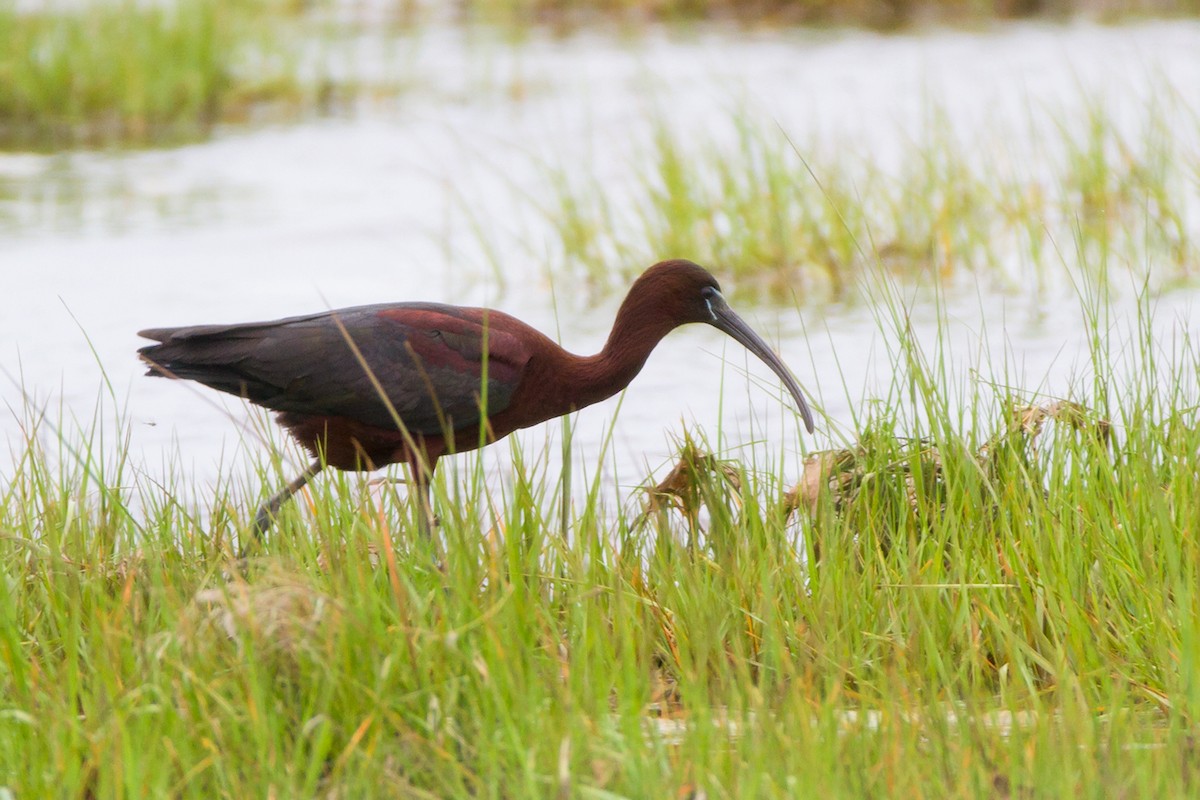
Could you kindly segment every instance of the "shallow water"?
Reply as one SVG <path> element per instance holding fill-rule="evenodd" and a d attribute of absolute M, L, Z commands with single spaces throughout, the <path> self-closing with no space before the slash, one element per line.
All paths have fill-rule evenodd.
<path fill-rule="evenodd" d="M 8 302 L 0 320 L 0 397 L 12 412 L 0 415 L 0 432 L 15 452 L 21 447 L 23 407 L 49 408 L 49 419 L 92 420 L 106 375 L 127 419 L 133 458 L 153 478 L 174 462 L 201 485 L 261 457 L 268 446 L 243 426 L 252 413 L 240 401 L 173 382 L 143 379 L 134 352 L 140 327 L 262 319 L 368 302 L 418 300 L 494 305 L 527 320 L 578 353 L 600 347 L 620 297 L 593 304 L 566 278 L 551 282 L 539 254 L 554 252 L 553 236 L 535 209 L 546 190 L 546 168 L 578 164 L 622 191 L 658 118 L 719 140 L 734 109 L 765 125 L 779 124 L 797 141 L 844 144 L 856 157 L 894 163 L 934 104 L 963 132 L 1016 131 L 1015 135 L 979 136 L 979 147 L 1018 161 L 1040 145 L 1024 122 L 1041 110 L 1058 121 L 1084 116 L 1089 101 L 1100 99 L 1116 120 L 1137 123 L 1154 91 L 1200 98 L 1200 24 L 1158 23 L 1121 28 L 1006 26 L 984 33 L 947 32 L 885 37 L 861 33 L 704 33 L 683 38 L 654 33 L 628 41 L 593 35 L 508 44 L 449 29 L 429 31 L 378 56 L 379 70 L 405 68 L 408 92 L 360 108 L 353 118 L 223 131 L 211 142 L 173 149 L 119 154 L 0 155 L 0 264 Z M 575 455 L 592 472 L 611 423 L 614 443 L 604 467 L 620 486 L 636 483 L 666 463 L 685 424 L 722 435 L 725 453 L 766 465 L 784 459 L 785 476 L 796 479 L 803 451 L 839 442 L 861 398 L 877 396 L 890 377 L 892 354 L 871 309 L 861 305 L 739 309 L 778 349 L 832 421 L 807 438 L 767 369 L 747 362 L 739 347 L 709 329 L 683 329 L 666 340 L 627 393 L 615 424 L 616 399 L 578 414 Z M 969 363 L 990 364 L 1009 382 L 1031 391 L 1065 394 L 1085 376 L 1086 348 L 1072 287 L 950 296 L 943 325 L 932 305 L 917 299 L 911 313 L 917 335 L 931 343 L 940 330 L 953 344 L 965 382 Z M 1162 336 L 1196 336 L 1195 294 L 1184 291 L 1160 299 Z M 538 453 L 562 431 L 553 423 L 520 434 L 527 453 Z M 501 246 L 502 277 L 493 272 L 474 226 Z M 510 451 L 492 447 L 488 462 L 503 473 Z M 1132 315 L 1132 299 L 1117 299 L 1114 317 Z M 1200 135 L 1194 120 L 1179 135 Z"/>

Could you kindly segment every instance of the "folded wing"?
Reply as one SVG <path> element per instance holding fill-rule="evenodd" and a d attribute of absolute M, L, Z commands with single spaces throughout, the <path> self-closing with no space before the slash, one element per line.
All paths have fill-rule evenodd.
<path fill-rule="evenodd" d="M 138 351 L 151 366 L 148 374 L 189 379 L 276 411 L 346 418 L 385 429 L 397 429 L 397 418 L 410 432 L 431 435 L 468 427 L 481 421 L 481 407 L 490 415 L 506 409 L 520 381 L 530 354 L 518 337 L 504 331 L 511 318 L 497 312 L 420 303 L 360 307 L 261 323 L 150 329 L 138 334 L 158 342 Z"/>

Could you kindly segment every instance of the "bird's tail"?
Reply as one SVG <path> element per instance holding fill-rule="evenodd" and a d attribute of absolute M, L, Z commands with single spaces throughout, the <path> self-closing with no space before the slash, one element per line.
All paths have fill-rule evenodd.
<path fill-rule="evenodd" d="M 148 366 L 146 374 L 150 376 L 192 380 L 215 389 L 256 401 L 275 395 L 279 390 L 240 368 L 248 359 L 258 338 L 237 330 L 239 326 L 200 326 L 187 328 L 159 328 L 140 331 L 138 335 L 158 342 L 138 349 L 138 355 Z"/>

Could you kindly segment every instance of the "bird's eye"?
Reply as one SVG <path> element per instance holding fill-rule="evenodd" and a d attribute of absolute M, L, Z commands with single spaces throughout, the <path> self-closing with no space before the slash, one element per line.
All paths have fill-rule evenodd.
<path fill-rule="evenodd" d="M 706 286 L 701 291 L 701 295 L 704 301 L 707 310 L 713 321 L 717 320 L 718 316 L 713 307 L 713 300 L 720 297 L 720 291 L 716 287 L 710 286 Z"/>

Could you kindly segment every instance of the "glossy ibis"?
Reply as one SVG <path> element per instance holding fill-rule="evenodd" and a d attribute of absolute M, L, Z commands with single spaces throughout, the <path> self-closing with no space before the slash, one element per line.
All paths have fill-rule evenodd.
<path fill-rule="evenodd" d="M 153 376 L 189 379 L 268 408 L 315 459 L 307 469 L 260 508 L 253 528 L 257 537 L 267 529 L 280 506 L 326 465 L 345 470 L 369 470 L 400 462 L 408 464 L 425 503 L 422 520 L 430 513 L 429 480 L 440 456 L 489 444 L 517 430 L 585 407 L 614 395 L 631 383 L 658 342 L 675 328 L 688 323 L 707 323 L 729 334 L 772 368 L 795 399 L 807 430 L 813 432 L 813 416 L 793 376 L 764 342 L 727 304 L 713 275 L 690 261 L 672 260 L 653 265 L 637 279 L 622 304 L 604 348 L 596 356 L 575 356 L 530 326 L 500 311 L 430 303 L 403 303 L 370 305 L 258 323 L 146 329 L 138 335 L 159 342 L 138 350 Z"/>

